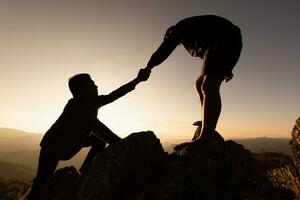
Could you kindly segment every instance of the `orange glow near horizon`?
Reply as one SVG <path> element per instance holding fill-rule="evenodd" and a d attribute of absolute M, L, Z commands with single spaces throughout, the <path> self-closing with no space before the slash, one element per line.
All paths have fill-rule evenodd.
<path fill-rule="evenodd" d="M 57 119 L 71 95 L 67 86 L 68 78 L 75 74 L 85 72 L 91 74 L 92 78 L 99 87 L 99 94 L 107 94 L 136 77 L 139 69 L 144 68 L 150 57 L 162 41 L 166 29 L 184 18 L 195 15 L 215 14 L 227 18 L 241 27 L 244 43 L 242 54 L 238 63 L 234 70 L 234 78 L 230 82 L 222 84 L 221 94 L 222 98 L 222 110 L 217 129 L 225 138 L 278 137 L 290 137 L 290 132 L 295 120 L 300 115 L 299 106 L 300 65 L 298 60 L 300 30 L 298 24 L 299 14 L 297 6 L 287 8 L 283 5 L 272 4 L 266 13 L 266 2 L 231 3 L 214 0 L 196 0 L 189 3 L 181 1 L 152 1 L 148 3 L 141 1 L 135 1 L 128 4 L 123 2 L 81 1 L 67 1 L 63 0 L 41 1 L 37 0 L 21 1 L 12 0 L 8 1 L 0 1 L 0 42 L 0 89 L 1 93 L 0 106 L 0 127 L 19 129 L 32 132 L 44 133 Z M 182 46 L 178 46 L 165 62 L 154 68 L 149 80 L 138 85 L 134 91 L 100 110 L 98 118 L 122 138 L 134 131 L 153 130 L 162 140 L 191 138 L 196 128 L 191 123 L 201 119 L 200 106 L 193 86 L 200 73 L 202 61 L 190 56 Z M 281 15 L 274 15 L 268 12 L 281 13 Z M 264 25 L 268 23 L 268 30 Z"/>

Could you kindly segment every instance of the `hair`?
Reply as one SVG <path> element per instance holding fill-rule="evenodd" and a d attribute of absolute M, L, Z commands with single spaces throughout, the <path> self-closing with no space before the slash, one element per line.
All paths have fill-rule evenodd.
<path fill-rule="evenodd" d="M 68 82 L 69 88 L 71 92 L 74 97 L 77 96 L 78 89 L 88 80 L 91 80 L 91 78 L 89 74 L 85 73 L 80 73 L 82 74 L 78 74 L 71 77 Z"/>

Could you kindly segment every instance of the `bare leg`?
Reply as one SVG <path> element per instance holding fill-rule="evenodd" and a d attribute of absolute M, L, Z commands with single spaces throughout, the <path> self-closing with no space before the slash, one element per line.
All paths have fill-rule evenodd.
<path fill-rule="evenodd" d="M 201 112 L 203 107 L 204 96 L 201 89 L 204 79 L 204 75 L 200 75 L 200 77 L 196 80 L 195 87 L 196 91 L 197 91 L 201 106 Z"/>
<path fill-rule="evenodd" d="M 201 90 L 203 95 L 203 102 L 202 121 L 203 125 L 202 127 L 200 139 L 206 140 L 209 135 L 210 134 L 211 134 L 215 131 L 218 120 L 221 110 L 221 99 L 219 89 L 220 91 L 220 86 L 223 80 L 224 80 L 224 76 L 209 75 L 205 75 L 203 82 L 201 86 Z"/>
<path fill-rule="evenodd" d="M 186 146 L 194 142 L 207 140 L 208 136 L 214 132 L 216 127 L 217 123 L 221 110 L 221 99 L 219 91 L 220 90 L 220 86 L 223 80 L 224 80 L 224 76 L 208 75 L 204 75 L 206 76 L 200 76 L 196 82 L 195 87 L 199 97 L 201 105 L 202 117 L 202 128 L 198 138 L 195 139 L 195 141 L 193 137 L 193 142 L 188 142 L 180 144 L 174 147 L 175 152 L 180 150 Z"/>
<path fill-rule="evenodd" d="M 200 105 L 201 109 L 199 110 L 203 111 L 203 106 L 204 96 L 202 92 L 201 87 L 203 83 L 204 77 L 204 75 L 200 75 L 198 79 L 196 80 L 195 85 L 195 89 L 198 95 L 198 97 L 200 101 Z M 186 142 L 175 146 L 174 149 L 175 151 L 179 151 L 180 150 L 186 146 L 192 143 L 190 142 Z M 201 130 L 199 130 L 199 126 L 195 133 L 192 139 L 192 141 L 196 141 L 201 135 Z M 202 127 L 202 124 L 201 125 Z"/>
<path fill-rule="evenodd" d="M 200 75 L 198 79 L 196 80 L 195 85 L 195 89 L 198 95 L 198 97 L 200 101 L 200 109 L 201 107 L 200 111 L 203 112 L 203 107 L 204 97 L 203 93 L 201 89 L 204 79 L 204 75 Z M 201 133 L 202 121 L 197 121 L 198 124 L 197 125 L 198 127 L 193 137 L 192 141 L 197 140 L 199 137 L 200 139 Z M 195 125 L 197 124 L 192 124 Z"/>

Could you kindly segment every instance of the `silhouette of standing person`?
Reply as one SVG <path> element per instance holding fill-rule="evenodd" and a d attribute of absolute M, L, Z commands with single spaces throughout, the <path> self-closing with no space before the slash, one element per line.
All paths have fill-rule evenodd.
<path fill-rule="evenodd" d="M 117 143 L 122 139 L 116 135 L 97 118 L 98 109 L 114 101 L 136 88 L 134 87 L 142 81 L 146 81 L 150 75 L 150 70 L 141 69 L 136 78 L 107 95 L 98 95 L 98 87 L 91 78 L 89 74 L 77 74 L 69 79 L 69 88 L 73 96 L 66 105 L 61 115 L 46 133 L 43 138 L 40 144 L 41 148 L 38 165 L 37 174 L 35 178 L 30 192 L 26 199 L 35 199 L 35 196 L 40 187 L 45 183 L 47 179 L 53 175 L 59 161 L 71 159 L 75 154 L 79 152 L 82 147 L 92 146 L 80 170 L 81 172 L 85 170 L 87 164 L 91 162 L 95 155 L 104 150 L 106 143 L 112 144 Z"/>
<path fill-rule="evenodd" d="M 196 16 L 184 19 L 178 22 L 175 26 L 171 26 L 167 31 L 164 37 L 164 40 L 157 50 L 152 56 L 147 65 L 146 69 L 150 70 L 154 67 L 162 63 L 173 51 L 178 45 L 182 44 L 191 56 L 203 58 L 203 66 L 200 75 L 195 84 L 195 88 L 198 94 L 200 100 L 202 113 L 202 125 L 201 132 L 197 138 L 193 138 L 197 141 L 206 141 L 212 133 L 214 133 L 221 110 L 221 101 L 220 92 L 219 92 L 221 84 L 224 80 L 229 81 L 233 76 L 232 71 L 238 60 L 242 49 L 242 41 L 241 32 L 239 28 L 228 20 L 218 16 L 210 15 L 204 15 L 202 16 Z"/>

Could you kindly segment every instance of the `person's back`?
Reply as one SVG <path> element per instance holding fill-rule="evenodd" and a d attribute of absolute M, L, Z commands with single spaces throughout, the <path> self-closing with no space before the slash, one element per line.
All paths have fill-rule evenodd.
<path fill-rule="evenodd" d="M 76 98 L 71 98 L 68 102 L 65 107 L 62 114 L 45 134 L 40 144 L 42 146 L 46 147 L 50 155 L 60 160 L 67 160 L 74 156 L 81 149 L 83 145 L 88 139 L 89 135 L 91 132 L 91 122 L 94 120 L 92 119 L 97 117 L 97 110 L 96 106 L 88 108 L 83 102 Z"/>
<path fill-rule="evenodd" d="M 196 16 L 187 18 L 180 21 L 174 26 L 171 26 L 168 30 L 165 36 L 165 40 L 175 40 L 179 44 L 181 43 L 192 56 L 203 58 L 204 54 L 206 50 L 217 42 L 222 42 L 226 46 L 230 46 L 241 41 L 241 32 L 239 28 L 227 19 L 218 16 L 210 15 L 204 15 L 202 16 Z"/>
<path fill-rule="evenodd" d="M 195 16 L 187 18 L 184 19 L 178 22 L 175 26 L 179 29 L 186 34 L 195 38 L 209 38 L 220 37 L 228 32 L 228 33 L 231 32 L 232 28 L 235 27 L 239 28 L 236 26 L 230 21 L 224 18 L 218 16 L 212 15 L 205 15 L 201 16 Z"/>

